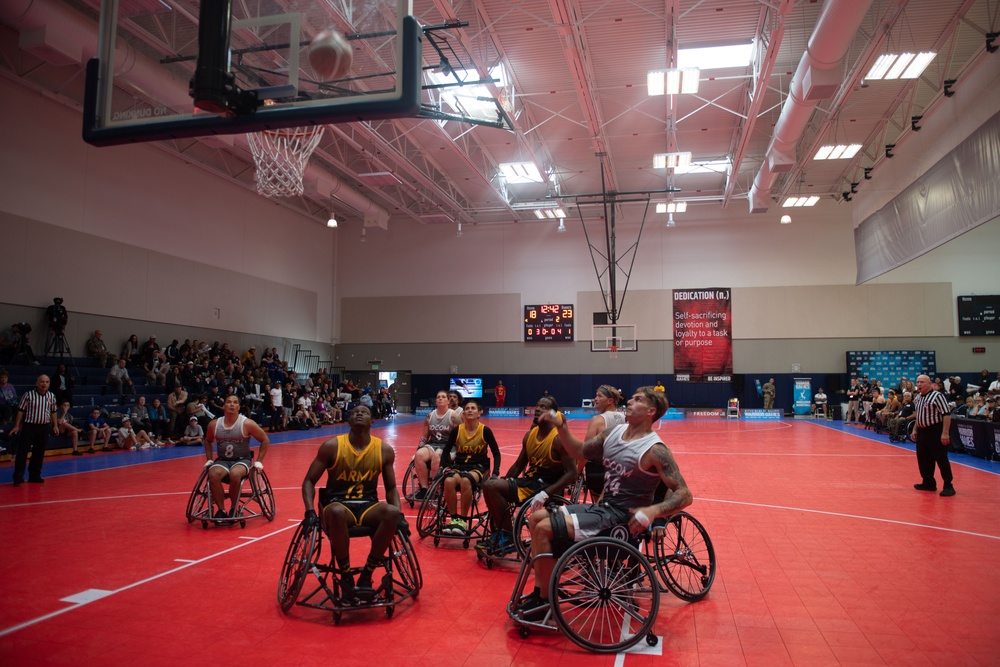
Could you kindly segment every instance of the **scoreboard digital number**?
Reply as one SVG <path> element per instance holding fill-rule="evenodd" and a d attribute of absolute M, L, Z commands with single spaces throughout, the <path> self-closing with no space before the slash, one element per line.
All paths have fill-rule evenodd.
<path fill-rule="evenodd" d="M 529 305 L 524 307 L 524 342 L 574 342 L 574 305 L 556 304 L 545 304 L 543 305 Z"/>

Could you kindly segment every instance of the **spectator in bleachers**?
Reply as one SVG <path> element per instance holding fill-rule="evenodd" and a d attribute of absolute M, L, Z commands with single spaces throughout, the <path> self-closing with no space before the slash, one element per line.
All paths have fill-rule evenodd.
<path fill-rule="evenodd" d="M 990 383 L 987 390 L 988 395 L 995 397 L 1000 396 L 1000 371 L 997 374 L 997 379 Z"/>
<path fill-rule="evenodd" d="M 155 397 L 152 401 L 152 405 L 148 408 L 148 412 L 150 423 L 150 431 L 155 439 L 168 444 L 172 444 L 172 433 L 170 429 L 170 418 L 168 414 L 168 410 L 159 397 Z"/>
<path fill-rule="evenodd" d="M 188 417 L 196 417 L 203 430 L 215 416 L 207 406 L 207 400 L 208 398 L 206 394 L 199 394 L 195 400 L 189 400 L 186 408 Z"/>
<path fill-rule="evenodd" d="M 127 415 L 122 418 L 121 426 L 116 430 L 115 437 L 118 447 L 122 449 L 127 449 L 132 451 L 149 449 L 155 447 L 156 445 L 144 430 L 136 432 L 132 426 L 130 418 Z"/>
<path fill-rule="evenodd" d="M 283 427 L 287 428 L 289 420 L 292 418 L 295 405 L 296 393 L 295 395 L 294 384 L 290 382 L 285 382 L 282 387 L 282 399 Z"/>
<path fill-rule="evenodd" d="M 146 404 L 146 398 L 143 394 L 137 397 L 136 404 L 132 406 L 129 412 L 133 426 L 141 431 L 151 432 L 153 430 L 149 410 Z"/>
<path fill-rule="evenodd" d="M 204 442 L 204 430 L 195 416 L 191 416 L 188 421 L 188 426 L 186 427 L 182 436 L 175 444 L 179 446 L 203 446 Z"/>
<path fill-rule="evenodd" d="M 876 384 L 872 386 L 872 396 L 869 409 L 867 416 L 867 420 L 872 423 L 876 423 L 876 413 L 884 408 L 886 403 L 886 399 L 876 381 Z"/>
<path fill-rule="evenodd" d="M 270 415 L 269 432 L 275 432 L 284 430 L 284 420 L 282 403 L 283 395 L 281 386 L 276 384 L 272 386 L 268 384 L 267 393 L 269 397 Z"/>
<path fill-rule="evenodd" d="M 126 358 L 119 358 L 117 364 L 111 368 L 107 377 L 107 384 L 115 389 L 121 398 L 126 393 L 135 394 L 135 390 L 133 382 L 129 375 L 126 365 Z"/>
<path fill-rule="evenodd" d="M 171 343 L 163 350 L 164 358 L 168 363 L 173 364 L 177 362 L 180 356 L 178 341 L 177 339 L 173 339 Z"/>
<path fill-rule="evenodd" d="M 185 424 L 186 414 L 186 406 L 189 395 L 182 385 L 177 384 L 167 399 L 167 408 L 170 419 L 169 431 L 171 436 L 175 436 L 181 431 Z"/>
<path fill-rule="evenodd" d="M 903 399 L 898 412 L 888 422 L 891 439 L 903 439 L 906 434 L 905 430 L 910 422 L 914 421 L 916 417 L 912 393 L 907 391 L 903 393 Z"/>
<path fill-rule="evenodd" d="M 957 416 L 964 417 L 968 416 L 968 412 L 975 406 L 975 399 L 971 396 L 966 396 L 965 402 L 958 405 L 952 412 L 952 416 Z"/>
<path fill-rule="evenodd" d="M 966 395 L 966 388 L 962 383 L 961 376 L 955 376 L 951 378 L 951 382 L 948 391 L 949 402 L 956 407 L 963 405 L 965 403 Z"/>
<path fill-rule="evenodd" d="M 997 416 L 998 411 L 997 408 L 997 397 L 991 396 L 986 399 L 985 408 L 980 411 L 980 416 L 987 421 L 998 421 Z"/>
<path fill-rule="evenodd" d="M 73 399 L 73 390 L 75 383 L 75 378 L 69 375 L 65 364 L 59 364 L 56 371 L 51 377 L 51 384 L 52 390 L 55 394 L 57 403 L 68 402 L 72 405 Z"/>
<path fill-rule="evenodd" d="M 16 388 L 9 381 L 9 375 L 7 371 L 0 369 L 0 425 L 5 425 L 12 422 L 18 405 Z"/>
<path fill-rule="evenodd" d="M 146 379 L 151 385 L 164 386 L 166 381 L 166 371 L 168 367 L 165 365 L 162 353 L 158 350 L 154 350 L 152 357 L 148 360 L 144 361 L 143 368 L 146 373 Z"/>
<path fill-rule="evenodd" d="M 93 454 L 97 438 L 103 439 L 103 451 L 111 451 L 110 441 L 111 435 L 111 428 L 101 416 L 101 409 L 96 407 L 92 411 L 87 420 L 87 430 L 89 441 L 89 452 Z"/>
<path fill-rule="evenodd" d="M 214 415 L 220 415 L 224 411 L 225 403 L 225 397 L 218 384 L 213 384 L 208 392 L 206 401 L 205 403 L 209 411 Z"/>
<path fill-rule="evenodd" d="M 140 363 L 139 351 L 140 345 L 136 334 L 132 334 L 126 341 L 122 349 L 118 360 L 125 360 L 126 366 L 133 367 Z"/>
<path fill-rule="evenodd" d="M 251 364 L 256 365 L 256 350 L 255 346 L 251 346 L 244 354 L 241 359 L 244 366 Z"/>
<path fill-rule="evenodd" d="M 979 394 L 974 399 L 974 404 L 967 412 L 966 416 L 970 418 L 979 418 L 984 416 L 986 405 L 985 395 Z"/>
<path fill-rule="evenodd" d="M 101 363 L 101 368 L 105 368 L 116 363 L 117 358 L 114 354 L 109 353 L 102 338 L 102 331 L 98 329 L 94 331 L 94 335 L 88 339 L 86 346 L 88 357 Z"/>
<path fill-rule="evenodd" d="M 156 336 L 152 334 L 147 341 L 143 343 L 140 349 L 140 362 L 144 365 L 152 363 L 154 352 L 159 352 L 161 348 L 158 344 Z"/>
<path fill-rule="evenodd" d="M 73 418 L 70 412 L 71 406 L 70 401 L 61 401 L 56 412 L 56 426 L 57 430 L 56 435 L 62 435 L 70 438 L 73 450 L 71 455 L 76 456 L 82 455 L 78 448 L 78 438 L 81 430 L 72 424 Z"/>
<path fill-rule="evenodd" d="M 890 419 L 894 418 L 901 408 L 901 404 L 894 389 L 888 389 L 884 407 L 876 412 L 876 417 L 879 427 L 883 428 L 887 427 Z"/>

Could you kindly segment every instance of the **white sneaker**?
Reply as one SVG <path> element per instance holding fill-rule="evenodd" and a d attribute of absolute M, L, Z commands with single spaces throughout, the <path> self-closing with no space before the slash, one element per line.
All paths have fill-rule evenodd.
<path fill-rule="evenodd" d="M 130 451 L 136 451 L 137 449 L 138 448 L 134 445 L 130 447 Z"/>
<path fill-rule="evenodd" d="M 145 450 L 152 448 L 150 447 L 152 446 L 148 443 L 143 443 L 140 449 Z"/>

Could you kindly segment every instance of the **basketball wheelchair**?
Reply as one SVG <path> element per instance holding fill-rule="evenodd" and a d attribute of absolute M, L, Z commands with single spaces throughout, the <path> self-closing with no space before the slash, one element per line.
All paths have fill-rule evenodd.
<path fill-rule="evenodd" d="M 523 561 L 506 611 L 524 639 L 532 628 L 561 630 L 575 644 L 593 652 L 614 653 L 630 648 L 644 639 L 652 647 L 659 642 L 653 628 L 658 614 L 660 591 L 668 591 L 690 603 L 707 596 L 715 577 L 716 565 L 714 548 L 706 530 L 692 515 L 682 511 L 668 517 L 664 526 L 633 536 L 626 526 L 615 526 L 597 536 L 575 543 L 558 556 L 548 586 L 549 597 L 544 605 L 528 610 L 521 608 L 529 597 L 526 593 L 535 560 L 552 554 L 541 554 Z"/>
<path fill-rule="evenodd" d="M 398 527 L 381 566 L 384 570 L 380 579 L 376 573 L 377 585 L 369 595 L 346 598 L 332 550 L 328 559 L 322 559 L 323 544 L 326 540 L 325 532 L 319 523 L 308 525 L 304 522 L 297 527 L 287 551 L 280 575 L 277 598 L 280 607 L 286 614 L 296 605 L 332 612 L 334 624 L 339 625 L 344 611 L 382 608 L 387 618 L 392 618 L 397 604 L 409 598 L 417 599 L 423 584 L 422 573 L 406 526 Z M 349 532 L 351 539 L 373 536 L 374 530 L 365 526 L 353 526 Z M 306 594 L 299 599 L 309 575 L 315 580 Z M 363 567 L 354 567 L 351 571 L 353 577 L 359 575 Z"/>
<path fill-rule="evenodd" d="M 189 524 L 200 520 L 203 529 L 207 529 L 210 523 L 218 525 L 232 525 L 237 522 L 244 528 L 248 519 L 262 516 L 269 521 L 274 520 L 276 509 L 274 495 L 266 473 L 251 464 L 249 473 L 240 480 L 240 492 L 235 512 L 231 512 L 226 518 L 213 518 L 213 506 L 208 475 L 211 466 L 203 468 L 187 502 L 186 515 Z M 228 484 L 228 474 L 223 481 Z"/>
<path fill-rule="evenodd" d="M 462 547 L 468 549 L 472 540 L 485 538 L 488 533 L 488 512 L 483 508 L 482 483 L 472 490 L 473 495 L 470 507 L 470 515 L 467 519 L 467 530 L 460 534 L 443 532 L 449 515 L 444 490 L 445 479 L 456 471 L 449 469 L 439 470 L 438 476 L 432 480 L 420 505 L 417 516 L 417 531 L 421 538 L 433 537 L 434 547 L 439 546 L 442 539 L 458 540 L 462 542 Z M 460 496 L 461 491 L 456 488 L 456 495 Z M 460 497 L 456 501 L 461 503 Z"/>

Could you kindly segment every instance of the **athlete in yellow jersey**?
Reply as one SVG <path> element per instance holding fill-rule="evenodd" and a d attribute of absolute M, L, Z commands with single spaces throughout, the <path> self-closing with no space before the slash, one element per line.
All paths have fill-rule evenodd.
<path fill-rule="evenodd" d="M 446 470 L 443 481 L 445 501 L 453 520 L 442 528 L 443 533 L 454 535 L 466 535 L 474 490 L 479 487 L 485 477 L 490 464 L 490 453 L 493 460 L 493 475 L 499 475 L 500 451 L 492 430 L 479 422 L 480 408 L 475 400 L 470 399 L 464 405 L 461 424 L 452 430 L 441 456 L 441 467 Z M 461 490 L 461 513 L 457 512 L 458 503 L 457 490 Z M 449 463 L 452 449 L 455 453 L 454 463 Z"/>
<path fill-rule="evenodd" d="M 399 496 L 393 467 L 394 451 L 391 446 L 370 434 L 372 415 L 367 406 L 359 405 L 352 410 L 348 418 L 351 432 L 323 442 L 302 483 L 306 525 L 313 525 L 320 520 L 330 540 L 345 597 L 355 598 L 355 588 L 350 565 L 349 529 L 357 524 L 374 529 L 370 553 L 357 582 L 358 595 L 372 595 L 372 574 L 383 558 L 402 519 Z M 320 491 L 321 517 L 314 511 L 315 486 L 324 473 L 328 471 L 327 486 Z M 381 474 L 388 502 L 379 502 L 377 496 L 378 479 Z"/>
<path fill-rule="evenodd" d="M 524 437 L 519 455 L 504 477 L 487 480 L 483 487 L 484 498 L 488 507 L 492 532 L 489 538 L 476 546 L 495 555 L 501 555 L 513 546 L 511 505 L 522 503 L 531 497 L 533 509 L 541 508 L 549 496 L 560 494 L 577 477 L 577 467 L 572 457 L 567 454 L 552 423 L 538 424 L 538 416 L 553 410 L 558 412 L 559 406 L 553 397 L 543 397 L 537 402 L 535 410 L 535 424 Z"/>

